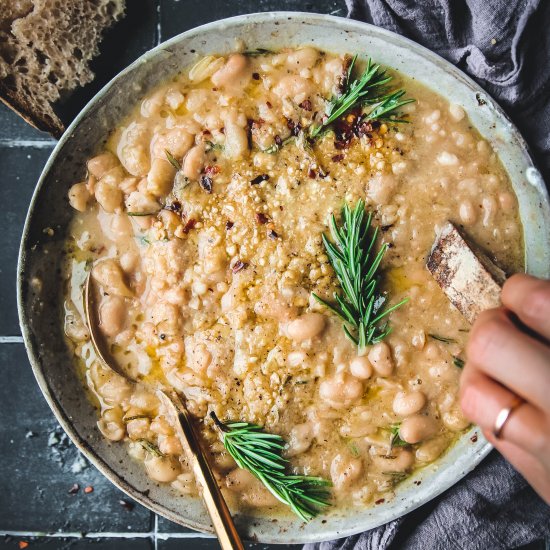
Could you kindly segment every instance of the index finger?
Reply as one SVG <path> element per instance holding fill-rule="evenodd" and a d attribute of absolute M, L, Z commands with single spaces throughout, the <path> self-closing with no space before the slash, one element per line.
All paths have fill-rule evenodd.
<path fill-rule="evenodd" d="M 523 274 L 517 274 L 508 279 L 503 288 L 501 297 L 503 305 L 514 313 L 525 325 L 550 341 L 550 281 L 547 281 Z"/>

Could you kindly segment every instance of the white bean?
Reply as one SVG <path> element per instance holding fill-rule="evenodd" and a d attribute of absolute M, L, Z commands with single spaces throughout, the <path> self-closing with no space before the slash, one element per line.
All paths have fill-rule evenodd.
<path fill-rule="evenodd" d="M 398 392 L 395 397 L 393 403 L 393 411 L 399 416 L 408 416 L 418 412 L 426 405 L 426 396 L 421 391 L 411 391 L 409 392 Z"/>
<path fill-rule="evenodd" d="M 170 192 L 173 186 L 176 169 L 168 160 L 161 158 L 154 158 L 152 162 L 150 170 L 147 177 L 147 191 L 157 197 L 164 197 Z"/>
<path fill-rule="evenodd" d="M 294 426 L 290 432 L 287 441 L 286 455 L 290 457 L 300 454 L 306 451 L 311 447 L 314 437 L 313 428 L 310 423 L 303 423 Z"/>
<path fill-rule="evenodd" d="M 463 119 L 465 115 L 465 113 L 464 109 L 460 106 L 456 104 L 450 104 L 449 107 L 449 111 L 452 118 L 457 122 Z"/>
<path fill-rule="evenodd" d="M 374 175 L 368 182 L 367 195 L 373 202 L 379 205 L 388 204 L 390 198 L 394 193 L 397 187 L 397 180 L 393 175 L 385 174 Z"/>
<path fill-rule="evenodd" d="M 371 347 L 368 354 L 368 358 L 374 368 L 374 369 L 379 376 L 386 377 L 391 375 L 394 369 L 394 363 L 389 345 L 384 342 L 380 342 Z"/>
<path fill-rule="evenodd" d="M 146 192 L 134 191 L 127 198 L 125 202 L 125 206 L 128 212 L 147 213 L 156 213 L 161 207 L 159 203 L 152 194 Z"/>
<path fill-rule="evenodd" d="M 96 184 L 95 191 L 95 196 L 97 201 L 104 210 L 109 213 L 113 213 L 122 206 L 123 194 L 121 190 L 117 187 L 108 183 L 103 179 Z"/>
<path fill-rule="evenodd" d="M 407 449 L 399 448 L 393 448 L 389 457 L 387 454 L 374 456 L 372 459 L 373 464 L 382 472 L 402 472 L 410 470 L 414 463 L 414 456 L 412 452 Z"/>
<path fill-rule="evenodd" d="M 90 194 L 87 187 L 86 183 L 81 182 L 73 185 L 70 189 L 68 195 L 70 205 L 75 209 L 83 213 L 86 209 L 88 200 L 90 199 Z"/>
<path fill-rule="evenodd" d="M 360 380 L 349 374 L 343 370 L 332 377 L 322 381 L 319 387 L 319 396 L 334 408 L 347 408 L 353 403 L 360 399 L 364 392 L 364 387 Z"/>
<path fill-rule="evenodd" d="M 416 450 L 415 455 L 417 460 L 425 463 L 430 462 L 437 459 L 443 452 L 447 446 L 448 442 L 444 437 L 436 437 L 421 444 Z"/>
<path fill-rule="evenodd" d="M 97 424 L 99 429 L 103 436 L 112 441 L 119 441 L 124 438 L 126 433 L 123 421 L 122 420 L 122 412 L 119 406 L 106 410 Z"/>
<path fill-rule="evenodd" d="M 450 430 L 456 432 L 464 430 L 465 428 L 469 426 L 470 422 L 467 420 L 458 407 L 454 407 L 449 411 L 442 413 L 442 420 L 444 425 Z"/>
<path fill-rule="evenodd" d="M 123 298 L 116 296 L 107 296 L 103 300 L 99 309 L 100 323 L 100 328 L 104 334 L 111 337 L 115 336 L 121 332 L 125 324 L 126 310 L 125 304 Z"/>
<path fill-rule="evenodd" d="M 87 164 L 88 172 L 94 176 L 98 179 L 101 179 L 105 173 L 114 168 L 119 166 L 119 161 L 113 154 L 109 152 L 105 152 L 90 159 Z"/>
<path fill-rule="evenodd" d="M 292 66 L 294 66 L 299 69 L 309 69 L 313 67 L 316 63 L 319 57 L 319 52 L 314 48 L 308 47 L 304 47 L 290 52 L 287 58 L 287 63 Z"/>
<path fill-rule="evenodd" d="M 160 482 L 170 482 L 175 480 L 181 472 L 181 466 L 177 458 L 170 456 L 159 456 L 148 454 L 144 460 L 144 464 L 148 475 L 154 480 Z"/>
<path fill-rule="evenodd" d="M 127 422 L 126 427 L 129 437 L 134 440 L 143 439 L 147 437 L 149 431 L 150 421 L 148 418 L 135 418 Z"/>
<path fill-rule="evenodd" d="M 414 444 L 429 438 L 436 434 L 438 429 L 436 421 L 431 417 L 419 415 L 415 415 L 406 418 L 401 424 L 399 430 L 399 435 L 402 440 L 410 444 Z"/>
<path fill-rule="evenodd" d="M 204 165 L 205 159 L 205 148 L 204 144 L 199 144 L 190 149 L 185 157 L 182 170 L 184 176 L 192 180 L 196 180 L 198 179 Z"/>
<path fill-rule="evenodd" d="M 227 120 L 225 124 L 225 147 L 224 152 L 227 157 L 234 160 L 242 159 L 248 151 L 248 136 L 246 130 L 242 127 L 235 123 Z"/>
<path fill-rule="evenodd" d="M 459 164 L 459 160 L 457 156 L 453 154 L 446 151 L 442 151 L 444 152 L 439 153 L 437 157 L 437 162 L 442 166 L 456 166 Z"/>
<path fill-rule="evenodd" d="M 132 122 L 122 133 L 120 140 L 117 147 L 117 154 L 124 168 L 133 176 L 146 176 L 150 168 L 149 143 L 149 128 L 142 123 Z"/>
<path fill-rule="evenodd" d="M 325 326 L 326 317 L 319 313 L 306 313 L 294 320 L 289 322 L 287 326 L 287 333 L 290 339 L 299 342 L 312 338 L 320 334 L 323 330 Z"/>
<path fill-rule="evenodd" d="M 92 275 L 97 282 L 102 286 L 108 294 L 119 296 L 128 297 L 132 296 L 132 293 L 126 284 L 124 274 L 118 262 L 112 258 L 98 262 L 94 267 L 92 271 Z"/>
<path fill-rule="evenodd" d="M 239 87 L 246 83 L 248 60 L 243 54 L 235 54 L 230 55 L 225 65 L 214 73 L 211 78 L 213 85 L 220 87 Z"/>
<path fill-rule="evenodd" d="M 462 223 L 469 225 L 475 224 L 477 220 L 477 214 L 476 210 L 471 201 L 465 200 L 460 203 L 459 208 L 459 216 Z"/>
<path fill-rule="evenodd" d="M 350 370 L 352 375 L 359 379 L 364 380 L 369 379 L 373 373 L 373 369 L 372 365 L 367 357 L 363 356 L 360 356 L 353 359 L 350 364 Z"/>
<path fill-rule="evenodd" d="M 330 473 L 332 482 L 336 490 L 340 490 L 350 486 L 359 478 L 363 471 L 363 461 L 359 458 L 355 458 L 341 454 L 337 454 L 331 462 Z"/>

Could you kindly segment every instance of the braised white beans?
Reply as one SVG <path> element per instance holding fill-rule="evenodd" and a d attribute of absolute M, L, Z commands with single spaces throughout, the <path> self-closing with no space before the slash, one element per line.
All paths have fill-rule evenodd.
<path fill-rule="evenodd" d="M 112 133 L 106 145 L 83 167 L 82 176 L 67 193 L 75 214 L 67 245 L 66 333 L 100 407 L 99 430 L 109 441 L 124 441 L 132 458 L 142 463 L 151 478 L 184 494 L 196 494 L 194 481 L 180 443 L 156 396 L 108 371 L 94 359 L 78 298 L 82 270 L 89 265 L 97 287 L 100 328 L 115 360 L 135 378 L 166 385 L 185 395 L 191 413 L 199 419 L 203 441 L 231 506 L 261 513 L 278 514 L 277 501 L 251 473 L 239 469 L 221 444 L 207 414 L 213 410 L 219 418 L 254 422 L 285 438 L 291 470 L 331 479 L 334 505 L 368 506 L 394 495 L 399 480 L 440 456 L 467 427 L 456 397 L 468 327 L 423 267 L 437 229 L 449 220 L 463 226 L 469 236 L 508 272 L 522 269 L 523 244 L 516 199 L 507 176 L 492 149 L 472 127 L 462 107 L 395 73 L 395 81 L 416 101 L 401 108 L 409 123 L 365 120 L 352 111 L 327 133 L 308 141 L 308 128 L 321 120 L 328 98 L 339 95 L 349 58 L 306 47 L 256 55 L 208 56 L 150 93 Z M 381 233 L 376 246 L 389 245 L 382 262 L 380 284 L 391 306 L 407 296 L 410 301 L 389 316 L 390 335 L 361 351 L 345 335 L 339 318 L 313 298 L 312 292 L 329 301 L 341 290 L 321 239 L 332 213 L 363 199 Z"/>

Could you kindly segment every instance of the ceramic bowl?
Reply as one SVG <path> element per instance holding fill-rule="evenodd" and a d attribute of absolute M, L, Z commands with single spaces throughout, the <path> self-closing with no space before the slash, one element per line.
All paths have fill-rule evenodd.
<path fill-rule="evenodd" d="M 236 39 L 244 39 L 248 49 L 260 47 L 271 49 L 292 46 L 311 45 L 334 52 L 367 54 L 380 63 L 413 77 L 465 109 L 472 122 L 498 153 L 510 177 L 519 200 L 521 219 L 524 227 L 527 271 L 540 276 L 550 277 L 550 211 L 548 195 L 539 173 L 533 164 L 523 139 L 498 106 L 481 88 L 452 65 L 423 47 L 385 30 L 347 19 L 315 14 L 277 12 L 241 16 L 216 22 L 185 32 L 145 54 L 103 88 L 87 105 L 67 130 L 47 162 L 32 199 L 21 244 L 18 273 L 18 298 L 20 321 L 31 364 L 42 392 L 60 423 L 74 443 L 95 466 L 116 485 L 143 505 L 177 523 L 202 531 L 213 531 L 200 500 L 176 494 L 169 487 L 157 485 L 146 477 L 143 468 L 130 459 L 123 445 L 108 443 L 96 429 L 96 412 L 86 397 L 64 339 L 62 328 L 61 264 L 63 243 L 72 212 L 67 200 L 68 187 L 84 178 L 85 160 L 101 146 L 110 131 L 150 89 L 207 54 L 224 54 L 235 50 Z M 474 468 L 491 449 L 474 427 L 436 463 L 418 472 L 400 486 L 394 500 L 366 509 L 334 510 L 305 525 L 292 517 L 282 518 L 236 516 L 237 525 L 245 538 L 268 543 L 299 543 L 334 539 L 372 528 L 403 515 L 440 494 Z"/>

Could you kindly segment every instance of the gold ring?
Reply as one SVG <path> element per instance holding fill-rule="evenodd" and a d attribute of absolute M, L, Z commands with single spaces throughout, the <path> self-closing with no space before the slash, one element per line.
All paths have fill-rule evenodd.
<path fill-rule="evenodd" d="M 520 396 L 515 396 L 514 399 L 510 405 L 501 409 L 497 416 L 495 421 L 493 430 L 493 434 L 496 439 L 500 439 L 503 430 L 513 411 L 523 404 L 524 400 Z"/>

